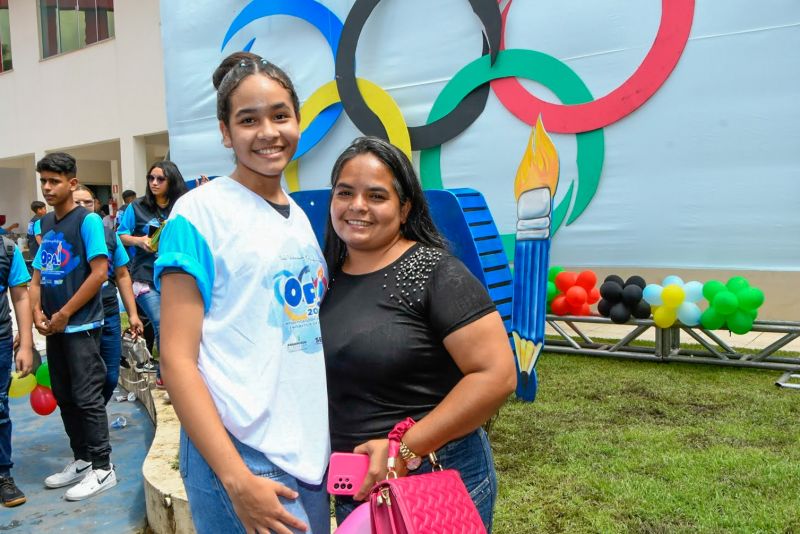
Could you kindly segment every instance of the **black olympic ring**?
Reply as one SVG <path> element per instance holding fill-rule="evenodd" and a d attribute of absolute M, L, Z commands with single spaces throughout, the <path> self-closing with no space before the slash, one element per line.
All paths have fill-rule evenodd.
<path fill-rule="evenodd" d="M 355 71 L 355 52 L 361 31 L 370 15 L 380 0 L 356 0 L 344 23 L 336 56 L 335 69 L 335 77 L 340 99 L 346 112 L 357 128 L 366 135 L 372 135 L 387 139 L 386 131 L 380 120 L 368 106 L 358 88 Z M 484 110 L 490 90 L 489 84 L 484 84 L 473 91 L 459 103 L 455 109 L 440 119 L 426 125 L 408 128 L 412 150 L 421 150 L 438 146 L 452 139 L 469 127 Z M 469 0 L 473 10 L 484 26 L 483 45 L 483 56 L 491 52 L 491 61 L 493 65 L 500 47 L 502 24 L 498 1 L 494 0 Z"/>

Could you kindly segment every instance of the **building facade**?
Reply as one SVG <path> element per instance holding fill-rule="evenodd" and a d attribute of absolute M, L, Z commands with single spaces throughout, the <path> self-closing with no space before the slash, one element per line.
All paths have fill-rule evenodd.
<path fill-rule="evenodd" d="M 49 152 L 66 151 L 78 159 L 78 179 L 94 188 L 103 202 L 121 201 L 121 191 L 132 188 L 140 195 L 144 193 L 146 168 L 153 162 L 165 158 L 169 151 L 165 105 L 163 60 L 158 0 L 0 0 L 0 178 L 0 215 L 6 215 L 6 225 L 17 222 L 22 228 L 32 215 L 29 208 L 31 201 L 41 198 L 35 166 L 36 162 Z"/>

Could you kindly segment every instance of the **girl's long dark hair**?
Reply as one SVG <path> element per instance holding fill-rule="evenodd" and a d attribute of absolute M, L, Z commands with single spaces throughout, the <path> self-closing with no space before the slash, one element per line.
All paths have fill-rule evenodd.
<path fill-rule="evenodd" d="M 155 163 L 151 165 L 147 172 L 148 177 L 154 168 L 160 168 L 167 179 L 168 189 L 167 187 L 168 210 L 170 210 L 177 199 L 188 191 L 185 181 L 178 167 L 172 161 L 164 160 Z M 148 182 L 145 193 L 143 203 L 151 211 L 156 212 L 159 208 L 157 205 L 155 197 L 151 190 Z"/>
<path fill-rule="evenodd" d="M 356 138 L 340 155 L 333 166 L 331 177 L 331 185 L 334 189 L 345 164 L 357 156 L 364 154 L 371 154 L 378 158 L 390 171 L 393 176 L 393 184 L 401 206 L 410 201 L 410 208 L 406 221 L 401 227 L 401 232 L 406 239 L 425 245 L 442 249 L 446 248 L 445 240 L 434 224 L 421 186 L 410 160 L 404 153 L 391 144 L 379 138 L 368 136 Z M 329 214 L 326 230 L 324 254 L 330 273 L 338 271 L 343 263 L 347 252 L 346 245 L 335 232 Z"/>

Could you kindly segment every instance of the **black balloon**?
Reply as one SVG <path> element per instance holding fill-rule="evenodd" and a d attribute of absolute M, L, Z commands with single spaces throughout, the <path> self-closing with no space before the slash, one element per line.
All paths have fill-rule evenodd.
<path fill-rule="evenodd" d="M 632 285 L 638 286 L 642 291 L 646 286 L 646 282 L 642 277 L 637 275 L 632 275 L 634 276 L 629 277 L 627 281 L 625 282 L 625 286 Z"/>
<path fill-rule="evenodd" d="M 607 300 L 601 299 L 597 304 L 597 309 L 599 314 L 605 317 L 609 317 L 610 310 L 613 304 Z"/>
<path fill-rule="evenodd" d="M 601 286 L 599 290 L 602 297 L 607 300 L 613 303 L 621 301 L 623 294 L 623 288 L 621 284 L 614 281 L 606 280 Z"/>
<path fill-rule="evenodd" d="M 622 301 L 628 306 L 631 311 L 633 310 L 637 303 L 641 301 L 643 293 L 641 288 L 637 285 L 633 284 L 627 284 L 622 291 Z"/>
<path fill-rule="evenodd" d="M 644 300 L 640 300 L 632 310 L 632 315 L 639 319 L 646 319 L 650 317 L 651 313 L 651 308 L 649 304 Z"/>
<path fill-rule="evenodd" d="M 609 315 L 610 319 L 615 323 L 620 324 L 625 323 L 629 320 L 631 315 L 629 310 L 625 304 L 621 302 L 618 302 L 611 307 Z"/>
<path fill-rule="evenodd" d="M 604 279 L 604 282 L 614 282 L 621 286 L 622 286 L 626 285 L 624 281 L 620 276 L 613 274 L 608 276 Z"/>

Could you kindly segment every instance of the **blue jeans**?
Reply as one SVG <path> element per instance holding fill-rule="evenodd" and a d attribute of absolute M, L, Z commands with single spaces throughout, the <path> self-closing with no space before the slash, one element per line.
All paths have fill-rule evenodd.
<path fill-rule="evenodd" d="M 160 294 L 151 283 L 149 292 L 141 294 L 136 298 L 136 302 L 152 325 L 155 335 L 155 346 L 159 348 L 159 359 L 160 357 Z M 160 365 L 157 368 L 157 377 L 160 378 Z"/>
<path fill-rule="evenodd" d="M 101 332 L 100 349 L 101 356 L 106 366 L 106 377 L 103 389 L 103 397 L 107 405 L 118 382 L 121 353 L 121 324 L 119 310 L 115 313 L 107 313 L 105 317 Z"/>
<path fill-rule="evenodd" d="M 214 534 L 222 532 L 239 534 L 245 531 L 221 482 L 183 430 L 181 430 L 180 439 L 179 466 L 186 491 L 195 528 L 198 534 Z M 240 442 L 234 437 L 229 435 L 234 445 L 245 463 L 253 474 L 271 479 L 290 488 L 300 494 L 297 500 L 291 500 L 280 497 L 281 504 L 293 515 L 306 523 L 309 527 L 307 534 L 328 534 L 330 530 L 330 516 L 329 499 L 324 484 L 314 486 L 303 483 L 274 465 L 260 452 Z"/>
<path fill-rule="evenodd" d="M 480 428 L 466 436 L 450 442 L 435 452 L 442 467 L 458 471 L 482 519 L 487 531 L 491 534 L 494 508 L 497 495 L 497 481 L 491 449 L 486 432 Z M 336 496 L 335 508 L 337 520 L 339 524 L 361 503 L 346 496 Z M 409 475 L 411 476 L 432 472 L 432 466 L 426 458 L 420 467 Z"/>
<path fill-rule="evenodd" d="M 0 476 L 8 476 L 13 465 L 11 458 L 12 449 L 11 444 L 12 423 L 10 417 L 8 395 L 11 379 L 10 375 L 13 357 L 13 337 L 0 338 Z"/>

